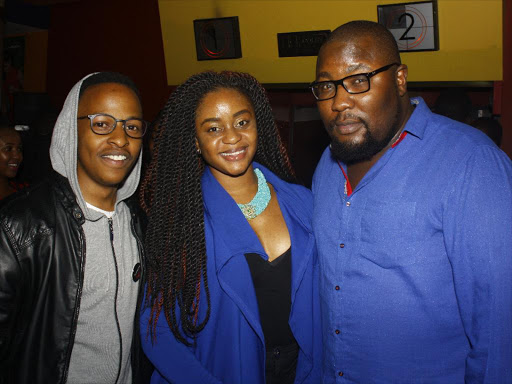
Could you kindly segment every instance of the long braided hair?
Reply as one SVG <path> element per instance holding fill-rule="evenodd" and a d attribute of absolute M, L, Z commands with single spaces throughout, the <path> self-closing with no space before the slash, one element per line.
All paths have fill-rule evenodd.
<path fill-rule="evenodd" d="M 201 178 L 205 164 L 196 151 L 195 139 L 196 135 L 195 121 L 196 111 L 203 98 L 210 92 L 225 88 L 238 90 L 250 100 L 254 108 L 258 132 L 257 150 L 254 159 L 286 181 L 295 182 L 295 178 L 286 150 L 282 144 L 265 90 L 254 77 L 246 73 L 209 71 L 194 75 L 173 92 L 159 117 L 159 124 L 152 161 L 142 182 L 140 193 L 141 205 L 148 215 L 148 226 L 145 242 L 148 264 L 146 305 L 151 308 L 148 329 L 154 341 L 159 317 L 163 312 L 170 329 L 178 340 L 189 346 L 208 321 L 211 309 L 206 268 L 206 254 L 203 201 L 201 187 Z M 199 302 L 201 290 L 205 292 L 206 302 Z M 206 308 L 199 317 L 199 305 Z"/>

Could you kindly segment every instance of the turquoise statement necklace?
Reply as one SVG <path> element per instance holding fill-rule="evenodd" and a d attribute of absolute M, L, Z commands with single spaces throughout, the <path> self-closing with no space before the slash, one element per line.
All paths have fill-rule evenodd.
<path fill-rule="evenodd" d="M 255 196 L 249 203 L 245 204 L 237 204 L 240 209 L 247 220 L 250 220 L 255 218 L 259 215 L 265 210 L 269 203 L 271 198 L 270 190 L 268 186 L 264 175 L 259 169 L 255 168 L 254 171 L 257 177 L 258 181 L 258 190 Z"/>

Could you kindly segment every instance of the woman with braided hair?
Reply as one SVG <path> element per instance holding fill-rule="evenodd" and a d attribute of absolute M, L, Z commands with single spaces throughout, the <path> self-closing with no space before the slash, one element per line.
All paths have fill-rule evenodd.
<path fill-rule="evenodd" d="M 280 139 L 265 90 L 251 75 L 233 72 L 204 72 L 191 77 L 172 94 L 160 116 L 153 158 L 141 188 L 141 202 L 148 215 L 146 242 L 148 264 L 146 297 L 141 316 L 141 328 L 144 351 L 156 367 L 151 383 L 203 384 L 212 383 L 281 383 L 319 383 L 322 359 L 316 247 L 311 229 L 312 199 L 310 191 L 296 184 L 289 160 Z"/>

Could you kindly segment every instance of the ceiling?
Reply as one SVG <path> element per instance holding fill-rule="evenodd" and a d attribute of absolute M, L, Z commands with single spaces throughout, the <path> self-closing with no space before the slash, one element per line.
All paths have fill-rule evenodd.
<path fill-rule="evenodd" d="M 22 2 L 34 5 L 41 5 L 45 6 L 57 4 L 69 3 L 81 1 L 82 0 L 21 0 Z"/>

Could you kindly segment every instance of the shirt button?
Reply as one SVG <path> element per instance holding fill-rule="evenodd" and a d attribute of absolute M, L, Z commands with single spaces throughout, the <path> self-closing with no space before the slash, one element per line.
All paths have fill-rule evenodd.
<path fill-rule="evenodd" d="M 344 248 L 345 246 L 345 244 L 344 243 L 340 243 L 339 247 L 340 245 L 340 248 Z"/>
<path fill-rule="evenodd" d="M 340 377 L 343 376 L 343 372 L 341 371 L 339 371 L 338 374 Z"/>
<path fill-rule="evenodd" d="M 334 333 L 338 335 L 340 332 L 340 330 L 336 329 L 335 331 L 336 332 Z"/>
<path fill-rule="evenodd" d="M 352 204 L 350 202 L 346 202 L 346 206 L 348 207 Z"/>
<path fill-rule="evenodd" d="M 340 287 L 339 286 L 335 286 L 335 290 L 340 290 Z"/>

